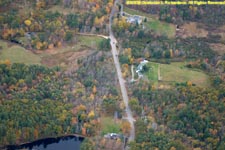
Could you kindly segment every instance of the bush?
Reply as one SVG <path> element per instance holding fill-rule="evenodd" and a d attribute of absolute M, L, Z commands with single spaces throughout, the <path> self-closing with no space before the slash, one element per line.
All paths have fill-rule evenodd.
<path fill-rule="evenodd" d="M 147 18 L 145 16 L 144 22 L 147 22 Z"/>
<path fill-rule="evenodd" d="M 150 67 L 151 66 L 145 65 L 143 67 L 143 72 L 148 72 Z"/>
<path fill-rule="evenodd" d="M 99 50 L 106 51 L 110 51 L 111 46 L 110 45 L 110 39 L 105 39 L 101 41 L 98 46 Z"/>
<path fill-rule="evenodd" d="M 90 79 L 86 79 L 84 82 L 84 86 L 87 87 L 92 87 L 93 85 L 93 80 L 89 78 Z"/>
<path fill-rule="evenodd" d="M 217 78 L 216 76 L 213 80 L 213 85 L 216 86 L 220 85 L 222 83 L 222 79 L 221 78 L 217 76 Z"/>
<path fill-rule="evenodd" d="M 170 58 L 170 51 L 168 50 L 166 51 L 165 52 L 165 58 Z"/>
<path fill-rule="evenodd" d="M 142 30 L 141 29 L 138 33 L 138 38 L 143 38 L 144 36 L 144 31 Z"/>
<path fill-rule="evenodd" d="M 121 64 L 129 64 L 129 60 L 128 56 L 122 55 L 120 57 L 119 55 L 119 60 Z"/>
<path fill-rule="evenodd" d="M 73 37 L 73 33 L 69 31 L 67 32 L 66 33 L 65 40 L 67 41 L 71 41 Z"/>
<path fill-rule="evenodd" d="M 78 16 L 75 14 L 68 14 L 67 17 L 66 21 L 67 25 L 71 28 L 77 28 L 78 26 Z"/>
<path fill-rule="evenodd" d="M 188 68 L 192 68 L 192 65 L 191 64 L 187 64 L 186 67 Z"/>
<path fill-rule="evenodd" d="M 225 53 L 222 57 L 222 60 L 225 60 Z"/>
<path fill-rule="evenodd" d="M 85 138 L 81 145 L 80 149 L 83 150 L 94 150 L 94 145 L 92 141 L 90 139 L 86 138 Z"/>

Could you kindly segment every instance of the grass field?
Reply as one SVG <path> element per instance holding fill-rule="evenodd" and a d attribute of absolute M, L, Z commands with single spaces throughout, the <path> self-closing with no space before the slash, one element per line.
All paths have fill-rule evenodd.
<path fill-rule="evenodd" d="M 171 38 L 174 37 L 175 37 L 175 29 L 176 31 L 175 25 L 164 22 L 158 20 L 156 16 L 149 14 L 139 11 L 135 10 L 125 7 L 124 10 L 126 12 L 133 15 L 138 15 L 147 17 L 147 22 L 144 22 L 144 24 L 147 30 L 148 29 L 153 30 L 156 34 L 163 35 L 165 35 Z"/>
<path fill-rule="evenodd" d="M 2 48 L 0 51 L 0 60 L 4 60 L 3 61 L 7 59 L 11 61 L 13 63 L 17 63 L 34 64 L 40 64 L 41 60 L 42 59 L 38 56 L 27 50 L 26 50 L 20 46 L 16 45 L 8 46 L 8 44 L 6 42 L 2 41 L 0 41 L 0 46 L 1 44 Z"/>
<path fill-rule="evenodd" d="M 57 60 L 58 63 L 54 64 L 56 65 L 61 64 L 61 60 L 65 60 L 64 59 L 60 59 L 56 56 L 58 56 L 61 58 L 68 58 L 68 53 L 72 54 L 79 51 L 90 50 L 97 50 L 98 48 L 99 43 L 103 40 L 103 38 L 94 36 L 86 36 L 80 35 L 75 38 L 77 38 L 77 42 L 69 45 L 70 44 L 61 47 L 52 49 L 53 50 L 48 50 L 40 51 L 40 53 L 36 54 L 32 53 L 31 51 L 27 50 L 22 47 L 18 45 L 12 44 L 9 47 L 7 42 L 3 41 L 0 40 L 0 45 L 2 48 L 0 51 L 0 60 L 4 60 L 8 59 L 9 60 L 13 63 L 17 63 L 34 64 L 41 64 L 42 60 L 47 60 L 45 59 L 53 60 Z M 48 65 L 49 64 L 44 63 L 44 65 Z M 82 55 L 86 56 L 83 52 Z"/>
<path fill-rule="evenodd" d="M 102 135 L 104 135 L 108 133 L 120 133 L 120 125 L 119 123 L 115 123 L 112 117 L 102 117 L 101 119 L 101 123 Z"/>
<path fill-rule="evenodd" d="M 105 40 L 101 37 L 93 36 L 80 36 L 78 37 L 79 43 L 81 46 L 83 45 L 96 49 L 98 48 L 98 44 L 103 40 Z"/>
<path fill-rule="evenodd" d="M 161 68 L 160 69 L 163 82 L 164 81 L 182 82 L 190 81 L 193 83 L 194 83 L 199 86 L 206 87 L 210 86 L 209 79 L 209 77 L 203 72 L 199 70 L 194 70 L 184 67 L 184 63 L 171 63 L 170 65 L 166 64 L 161 64 Z"/>
<path fill-rule="evenodd" d="M 174 25 L 159 21 L 160 20 L 151 20 L 153 21 L 148 21 L 144 23 L 145 27 L 148 29 L 152 30 L 156 33 L 160 35 L 164 35 L 170 37 L 170 38 L 175 37 L 175 27 Z"/>
<path fill-rule="evenodd" d="M 205 87 L 206 87 L 210 86 L 209 79 L 209 77 L 203 72 L 199 70 L 193 70 L 185 67 L 185 63 L 183 62 L 175 62 L 177 63 L 165 64 L 160 64 L 160 75 L 161 77 L 162 83 L 178 83 L 190 81 L 198 86 Z M 156 85 L 158 82 L 158 70 L 159 64 L 157 63 L 150 62 L 149 64 L 148 62 L 148 66 L 150 66 L 150 68 L 147 74 L 149 80 L 154 82 Z"/>
<path fill-rule="evenodd" d="M 103 38 L 95 36 L 87 36 L 83 35 L 79 35 L 75 38 L 77 38 L 77 42 L 75 43 L 66 45 L 58 48 L 54 48 L 53 53 L 54 55 L 57 54 L 68 52 L 73 51 L 71 52 L 83 50 L 88 48 L 88 49 L 92 48 L 90 49 L 95 50 L 98 48 L 98 44 L 103 40 Z M 43 53 L 39 54 L 43 57 L 48 57 L 52 55 L 52 53 L 45 53 L 43 50 Z"/>
<path fill-rule="evenodd" d="M 158 83 L 158 68 L 159 64 L 155 63 L 151 63 L 151 62 L 147 64 L 149 69 L 147 73 L 148 79 L 153 82 L 153 83 L 157 85 Z"/>

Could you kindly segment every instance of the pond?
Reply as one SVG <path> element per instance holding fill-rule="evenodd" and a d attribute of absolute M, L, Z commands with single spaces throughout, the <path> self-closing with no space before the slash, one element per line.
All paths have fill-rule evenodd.
<path fill-rule="evenodd" d="M 7 146 L 6 150 L 79 150 L 80 148 L 81 142 L 85 139 L 81 137 L 71 136 L 65 136 L 67 137 L 50 138 L 38 140 L 27 144 L 20 145 L 14 146 L 16 145 Z"/>

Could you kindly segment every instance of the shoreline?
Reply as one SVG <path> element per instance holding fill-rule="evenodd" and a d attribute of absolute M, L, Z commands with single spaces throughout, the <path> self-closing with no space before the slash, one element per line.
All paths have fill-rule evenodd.
<path fill-rule="evenodd" d="M 24 146 L 37 143 L 45 140 L 56 139 L 54 140 L 68 137 L 72 137 L 83 138 L 83 139 L 87 137 L 79 134 L 66 134 L 64 135 L 56 136 L 52 136 L 40 138 L 32 141 L 20 143 L 19 144 L 5 145 L 0 145 L 0 149 L 7 150 L 9 148 L 23 147 Z"/>

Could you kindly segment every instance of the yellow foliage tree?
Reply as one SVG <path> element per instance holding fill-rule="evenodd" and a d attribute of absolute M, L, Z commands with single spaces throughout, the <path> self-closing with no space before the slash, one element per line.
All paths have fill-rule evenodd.
<path fill-rule="evenodd" d="M 18 31 L 18 33 L 22 36 L 24 36 L 25 32 L 23 28 L 20 28 Z"/>
<path fill-rule="evenodd" d="M 145 58 L 150 58 L 150 53 L 151 52 L 147 51 L 145 53 Z"/>
<path fill-rule="evenodd" d="M 114 23 L 120 30 L 123 29 L 128 29 L 129 25 L 130 27 L 130 22 L 129 24 L 124 17 L 119 19 L 114 19 Z"/>
<path fill-rule="evenodd" d="M 102 24 L 106 18 L 107 17 L 103 16 L 100 18 L 101 22 Z"/>
<path fill-rule="evenodd" d="M 53 49 L 54 48 L 54 44 L 49 44 L 48 47 L 49 49 Z"/>
<path fill-rule="evenodd" d="M 37 42 L 36 45 L 36 49 L 40 50 L 41 49 L 43 45 L 42 42 Z"/>
<path fill-rule="evenodd" d="M 93 119 L 95 115 L 94 111 L 93 110 L 89 112 L 88 117 L 89 119 Z"/>
<path fill-rule="evenodd" d="M 198 147 L 199 148 L 195 148 L 192 150 L 202 150 L 202 149 Z"/>
<path fill-rule="evenodd" d="M 4 31 L 3 29 L 3 34 L 2 35 L 3 39 L 7 39 L 14 36 L 16 34 L 15 30 L 11 29 L 5 29 Z"/>
<path fill-rule="evenodd" d="M 22 134 L 21 130 L 17 129 L 19 130 L 16 130 L 16 136 L 18 140 L 19 136 L 20 138 Z"/>
<path fill-rule="evenodd" d="M 175 56 L 179 56 L 179 50 L 177 48 L 175 51 Z"/>
<path fill-rule="evenodd" d="M 92 93 L 90 96 L 90 100 L 93 101 L 95 97 L 96 96 Z"/>
<path fill-rule="evenodd" d="M 172 146 L 170 149 L 171 150 L 176 150 L 176 148 Z"/>
<path fill-rule="evenodd" d="M 74 117 L 72 117 L 71 124 L 73 125 L 77 123 L 77 119 Z"/>
<path fill-rule="evenodd" d="M 30 22 L 32 21 L 28 19 L 24 21 L 25 25 L 30 26 L 32 22 Z"/>
<path fill-rule="evenodd" d="M 174 56 L 173 51 L 174 50 L 170 49 L 170 57 L 173 57 Z"/>
<path fill-rule="evenodd" d="M 97 18 L 99 17 L 95 17 L 94 22 L 95 27 L 96 26 L 100 25 L 100 19 Z"/>
<path fill-rule="evenodd" d="M 96 94 L 97 93 L 97 89 L 95 85 L 94 85 L 92 90 L 93 94 Z"/>
<path fill-rule="evenodd" d="M 99 4 L 96 4 L 95 8 L 96 6 L 96 10 L 98 10 L 100 8 Z"/>
<path fill-rule="evenodd" d="M 127 75 L 126 72 L 123 72 L 122 74 L 123 78 L 126 78 Z"/>
<path fill-rule="evenodd" d="M 110 13 L 110 9 L 107 5 L 105 9 L 107 13 L 108 15 Z"/>
<path fill-rule="evenodd" d="M 11 64 L 10 60 L 6 59 L 4 63 L 5 64 L 8 66 Z"/>
<path fill-rule="evenodd" d="M 62 46 L 62 42 L 60 41 L 58 41 L 56 45 L 58 46 L 56 47 L 61 47 Z"/>
<path fill-rule="evenodd" d="M 131 48 L 127 48 L 127 54 L 129 55 L 133 54 L 131 52 Z"/>
<path fill-rule="evenodd" d="M 36 7 L 37 9 L 44 8 L 46 6 L 44 1 L 39 0 L 38 2 L 37 0 Z"/>
<path fill-rule="evenodd" d="M 37 129 L 34 129 L 34 136 L 36 140 L 39 136 L 39 133 Z"/>
<path fill-rule="evenodd" d="M 84 113 L 83 112 L 80 116 L 81 121 L 82 120 L 86 120 L 87 119 L 87 115 Z"/>
<path fill-rule="evenodd" d="M 107 5 L 107 6 L 111 8 L 113 5 L 113 0 L 110 0 Z"/>
<path fill-rule="evenodd" d="M 127 121 L 123 121 L 121 127 L 122 125 L 121 129 L 122 127 L 122 132 L 127 135 L 130 133 L 131 127 L 129 122 Z"/>
<path fill-rule="evenodd" d="M 86 128 L 82 128 L 82 135 L 86 135 Z"/>
<path fill-rule="evenodd" d="M 96 4 L 96 5 L 92 7 L 92 12 L 95 12 L 100 9 L 100 8 L 99 4 Z"/>
<path fill-rule="evenodd" d="M 77 110 L 80 111 L 85 111 L 86 110 L 86 106 L 85 106 L 81 104 L 82 105 L 77 106 Z"/>
<path fill-rule="evenodd" d="M 192 82 L 190 81 L 188 81 L 187 84 L 187 86 L 192 86 Z"/>
<path fill-rule="evenodd" d="M 130 63 L 133 64 L 134 62 L 134 57 L 130 57 L 132 58 L 129 58 Z"/>

